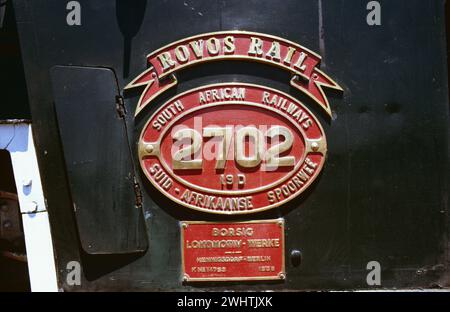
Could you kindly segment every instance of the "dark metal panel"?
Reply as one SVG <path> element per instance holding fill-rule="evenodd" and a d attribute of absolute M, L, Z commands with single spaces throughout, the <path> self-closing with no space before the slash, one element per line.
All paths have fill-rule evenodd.
<path fill-rule="evenodd" d="M 345 87 L 344 104 L 335 106 L 337 119 L 332 124 L 338 132 L 332 131 L 330 160 L 341 160 L 327 171 L 332 175 L 340 166 L 347 179 L 339 189 L 345 196 L 348 254 L 345 255 L 350 269 L 363 268 L 368 261 L 377 260 L 382 264 L 386 287 L 409 287 L 420 284 L 429 287 L 446 284 L 444 270 L 449 265 L 443 248 L 448 248 L 446 233 L 449 227 L 448 214 L 448 177 L 449 111 L 446 64 L 445 23 L 444 1 L 381 1 L 383 16 L 382 26 L 368 27 L 363 19 L 353 18 L 367 13 L 364 5 L 358 6 L 353 1 L 335 1 L 326 3 L 323 12 L 327 70 L 334 76 L 345 77 L 340 81 Z M 361 288 L 365 284 L 361 276 Z"/>
<path fill-rule="evenodd" d="M 0 0 L 0 120 L 13 119 L 30 119 L 31 116 L 28 102 L 25 78 L 18 37 L 18 32 L 12 2 L 4 0 Z"/>
<path fill-rule="evenodd" d="M 68 66 L 57 66 L 52 69 L 51 74 L 57 116 L 73 203 L 73 209 L 76 217 L 82 248 L 89 254 L 99 254 L 141 252 L 147 248 L 147 238 L 140 203 L 137 202 L 134 186 L 134 168 L 129 150 L 127 133 L 123 119 L 119 114 L 116 99 L 118 91 L 114 73 L 111 69 Z"/>
<path fill-rule="evenodd" d="M 288 74 L 261 65 L 238 62 L 214 63 L 180 72 L 178 88 L 166 96 L 206 83 L 236 81 L 259 83 L 288 92 L 302 100 L 320 118 L 327 135 L 329 146 L 328 158 L 323 173 L 307 193 L 287 206 L 253 218 L 285 217 L 286 221 L 286 260 L 287 280 L 283 283 L 247 283 L 184 285 L 180 282 L 180 266 L 179 219 L 210 220 L 215 218 L 182 209 L 166 199 L 144 181 L 143 188 L 145 219 L 149 227 L 150 249 L 142 258 L 124 261 L 117 259 L 115 268 L 98 272 L 90 281 L 83 280 L 81 289 L 143 289 L 147 290 L 196 289 L 341 289 L 366 288 L 366 263 L 375 259 L 382 264 L 382 287 L 428 287 L 448 285 L 448 242 L 446 238 L 449 229 L 448 202 L 449 123 L 443 1 L 382 1 L 382 26 L 373 28 L 366 24 L 366 1 L 353 0 L 319 1 L 234 1 L 147 1 L 139 30 L 123 28 L 134 19 L 118 11 L 118 1 L 81 1 L 83 13 L 82 27 L 70 27 L 65 24 L 65 1 L 26 1 L 16 0 L 21 40 L 40 164 L 43 173 L 59 267 L 64 268 L 67 262 L 79 258 L 70 199 L 68 195 L 53 109 L 48 72 L 54 64 L 70 64 L 104 66 L 115 69 L 120 89 L 147 66 L 145 55 L 165 44 L 195 34 L 220 30 L 239 29 L 265 32 L 295 41 L 323 55 L 322 68 L 345 89 L 344 96 L 329 98 L 335 117 L 329 121 L 309 100 L 288 87 Z M 131 43 L 129 78 L 124 71 L 125 35 Z M 126 94 L 125 103 L 132 112 L 139 96 L 137 92 Z M 302 251 L 302 263 L 294 266 L 289 254 L 296 249 Z M 141 114 L 148 117 L 167 97 L 163 96 Z M 135 120 L 134 143 L 146 118 L 141 117 Z M 61 272 L 60 279 L 65 290 L 78 290 L 64 284 L 65 275 Z M 131 129 L 134 119 L 128 114 L 127 119 Z"/>

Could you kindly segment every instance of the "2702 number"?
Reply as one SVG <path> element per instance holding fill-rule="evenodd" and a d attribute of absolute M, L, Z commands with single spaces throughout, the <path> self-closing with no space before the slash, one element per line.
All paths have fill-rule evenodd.
<path fill-rule="evenodd" d="M 264 162 L 265 167 L 285 167 L 294 166 L 295 162 L 295 156 L 279 156 L 291 149 L 293 144 L 293 134 L 289 129 L 283 126 L 271 126 L 265 133 L 253 126 L 247 126 L 234 131 L 232 127 L 207 127 L 203 129 L 203 135 L 194 129 L 186 128 L 175 131 L 172 135 L 172 139 L 180 145 L 182 142 L 191 141 L 187 144 L 183 144 L 183 147 L 177 150 L 173 154 L 172 165 L 174 170 L 190 170 L 201 169 L 203 164 L 203 159 L 192 159 L 194 155 L 201 151 L 203 142 L 203 138 L 220 138 L 222 148 L 217 149 L 215 169 L 224 169 L 226 165 L 228 150 L 234 140 L 234 160 L 239 167 L 246 168 L 254 168 Z M 283 138 L 278 143 L 266 149 L 265 139 L 274 139 L 279 136 Z M 245 143 L 247 138 L 254 142 L 251 146 L 252 150 L 246 156 L 245 149 Z"/>

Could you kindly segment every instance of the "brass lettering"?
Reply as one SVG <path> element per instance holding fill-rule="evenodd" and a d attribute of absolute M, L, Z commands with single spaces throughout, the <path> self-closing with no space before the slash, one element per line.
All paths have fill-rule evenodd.
<path fill-rule="evenodd" d="M 280 46 L 279 42 L 275 41 L 273 42 L 272 43 L 271 47 L 269 50 L 266 54 L 267 59 L 268 58 L 272 58 L 274 60 L 280 61 L 281 58 L 280 53 Z"/>
<path fill-rule="evenodd" d="M 189 43 L 190 46 L 193 51 L 196 58 L 199 59 L 203 57 L 203 50 L 204 44 L 203 40 L 199 40 L 197 41 L 193 41 Z"/>
<path fill-rule="evenodd" d="M 195 240 L 191 241 L 187 240 L 186 243 L 186 248 L 189 249 L 211 249 L 222 248 L 220 249 L 227 248 L 241 248 L 242 242 L 242 240 Z"/>
<path fill-rule="evenodd" d="M 179 63 L 184 63 L 188 61 L 190 56 L 190 55 L 189 51 L 187 47 L 183 45 L 179 45 L 175 50 L 175 55 Z"/>
<path fill-rule="evenodd" d="M 267 239 L 249 239 L 247 240 L 249 249 L 250 248 L 276 248 L 280 247 L 280 240 L 277 238 L 271 238 Z"/>
<path fill-rule="evenodd" d="M 263 41 L 259 38 L 255 37 L 251 37 L 251 43 L 248 52 L 249 55 L 256 56 L 261 56 L 263 53 L 262 47 L 263 45 Z"/>
<path fill-rule="evenodd" d="M 252 236 L 255 230 L 251 227 L 239 227 L 237 228 L 213 228 L 212 231 L 212 236 L 231 236 L 229 237 L 236 236 Z"/>
<path fill-rule="evenodd" d="M 210 37 L 206 42 L 208 53 L 213 56 L 219 54 L 220 50 L 220 41 L 216 38 L 214 37 Z"/>
<path fill-rule="evenodd" d="M 176 64 L 171 58 L 171 56 L 169 52 L 163 52 L 157 56 L 162 66 L 164 71 L 165 71 L 175 66 Z"/>
<path fill-rule="evenodd" d="M 163 126 L 167 124 L 173 117 L 184 110 L 184 106 L 180 100 L 179 100 L 171 104 L 155 117 L 155 119 L 152 124 L 153 128 L 154 128 L 159 131 L 161 130 Z"/>
<path fill-rule="evenodd" d="M 213 210 L 240 211 L 245 210 L 249 210 L 253 208 L 251 196 L 241 197 L 236 197 L 226 198 L 197 193 L 197 192 L 186 189 L 180 197 L 180 200 L 184 202 L 189 204 L 193 204 L 199 207 L 208 209 Z"/>
<path fill-rule="evenodd" d="M 245 100 L 245 96 L 246 88 L 238 88 L 235 87 L 231 88 L 224 88 L 208 90 L 199 93 L 199 100 L 200 104 L 205 104 L 207 103 L 227 100 Z"/>
<path fill-rule="evenodd" d="M 170 189 L 173 184 L 173 180 L 169 177 L 169 175 L 165 173 L 161 167 L 157 164 L 156 164 L 149 170 L 154 179 L 156 183 L 162 187 L 166 191 Z"/>
<path fill-rule="evenodd" d="M 301 52 L 297 61 L 295 65 L 293 66 L 295 67 L 302 71 L 305 71 L 306 67 L 307 66 L 303 64 L 307 56 L 308 55 L 303 52 Z"/>
<path fill-rule="evenodd" d="M 234 38 L 233 36 L 228 36 L 224 38 L 224 54 L 230 54 L 234 53 L 235 49 Z"/>
<path fill-rule="evenodd" d="M 290 48 L 289 46 L 288 51 L 283 62 L 287 64 L 288 65 L 292 64 L 291 63 L 291 61 L 295 51 L 296 51 L 295 48 L 291 47 Z"/>

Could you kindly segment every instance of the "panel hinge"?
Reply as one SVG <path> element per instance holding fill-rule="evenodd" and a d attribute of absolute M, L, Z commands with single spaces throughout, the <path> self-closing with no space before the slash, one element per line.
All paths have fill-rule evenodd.
<path fill-rule="evenodd" d="M 124 118 L 127 113 L 125 106 L 123 97 L 119 95 L 117 95 L 116 98 L 116 108 L 118 115 L 120 118 Z"/>
<path fill-rule="evenodd" d="M 143 198 L 140 186 L 135 177 L 134 180 L 134 189 L 136 201 L 136 207 L 138 208 L 142 208 L 142 198 Z"/>
<path fill-rule="evenodd" d="M 128 128 L 126 123 L 125 116 L 127 113 L 123 97 L 120 95 L 116 95 L 116 108 L 119 118 L 123 119 L 124 125 L 125 133 L 127 140 L 128 149 L 132 160 L 133 168 L 133 172 L 135 172 L 135 167 L 133 157 L 129 140 L 128 135 Z M 135 176 L 134 175 L 133 182 L 133 187 L 135 195 L 135 206 L 138 208 L 142 208 L 142 198 L 143 198 L 140 186 Z"/>

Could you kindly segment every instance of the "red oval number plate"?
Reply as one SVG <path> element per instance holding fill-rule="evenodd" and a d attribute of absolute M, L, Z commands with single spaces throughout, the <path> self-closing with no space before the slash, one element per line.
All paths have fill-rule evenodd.
<path fill-rule="evenodd" d="M 317 119 L 301 102 L 282 92 L 262 86 L 238 83 L 224 83 L 226 84 L 209 85 L 180 94 L 168 101 L 152 115 L 142 131 L 139 142 L 139 156 L 141 167 L 151 183 L 165 195 L 183 206 L 202 211 L 221 214 L 241 214 L 257 212 L 278 206 L 294 198 L 304 191 L 318 175 L 324 163 L 327 148 L 325 134 Z"/>

